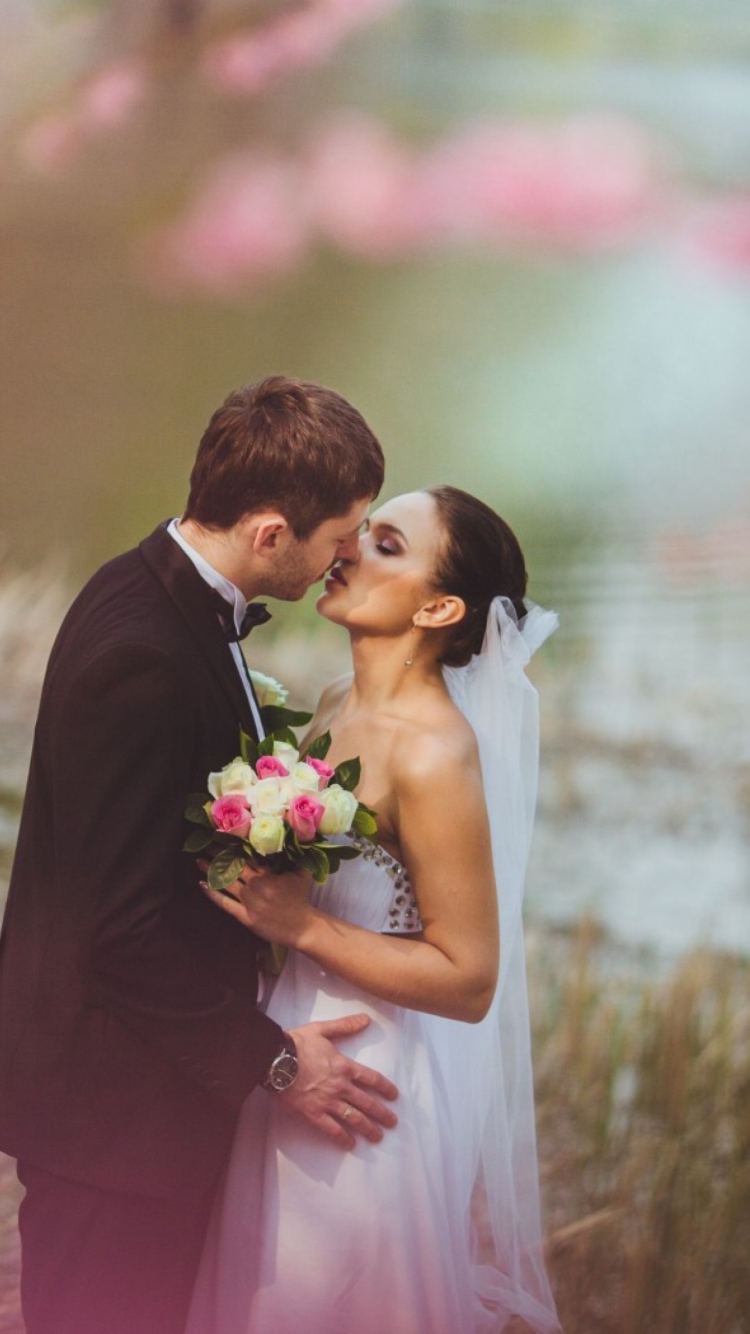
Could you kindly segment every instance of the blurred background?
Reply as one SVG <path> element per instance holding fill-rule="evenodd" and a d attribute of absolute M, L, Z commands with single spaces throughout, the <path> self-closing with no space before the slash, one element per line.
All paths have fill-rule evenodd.
<path fill-rule="evenodd" d="M 278 372 L 330 384 L 352 400 L 382 439 L 389 466 L 384 496 L 442 480 L 476 491 L 513 524 L 528 555 L 532 598 L 561 611 L 562 628 L 533 669 L 543 694 L 544 746 L 540 807 L 528 887 L 530 940 L 543 973 L 583 921 L 598 937 L 609 978 L 632 968 L 658 979 L 698 946 L 712 946 L 725 971 L 750 950 L 750 655 L 750 12 L 742 0 L 453 0 L 2 0 L 0 7 L 0 345 L 2 438 L 0 652 L 6 686 L 0 706 L 2 874 L 8 872 L 43 661 L 67 600 L 97 565 L 181 510 L 195 447 L 211 412 L 234 386 Z M 345 646 L 314 618 L 313 602 L 277 608 L 273 625 L 252 641 L 252 663 L 285 679 L 302 705 L 345 663 Z M 597 1236 L 610 1203 L 587 1201 L 593 1225 L 570 1235 L 578 1212 L 551 1167 L 550 1205 L 561 1236 Z M 678 1309 L 659 1329 L 744 1330 L 748 1326 Z M 592 1329 L 655 1329 L 631 1302 L 628 1326 L 593 1317 Z M 624 1098 L 633 1067 L 606 1075 L 608 1097 Z M 562 991 L 584 968 L 575 952 L 564 964 Z"/>
<path fill-rule="evenodd" d="M 566 922 L 586 910 L 629 939 L 673 952 L 706 938 L 727 948 L 750 947 L 750 883 L 747 858 L 748 744 L 740 719 L 748 698 L 750 539 L 750 20 L 745 4 L 631 0 L 323 0 L 267 5 L 228 0 L 4 0 L 0 49 L 2 472 L 0 517 L 6 566 L 60 570 L 71 586 L 182 507 L 192 458 L 208 416 L 232 387 L 277 371 L 326 383 L 353 399 L 379 434 L 388 456 L 387 494 L 442 480 L 480 493 L 516 527 L 528 555 L 535 598 L 562 611 L 563 627 L 538 670 L 553 675 L 545 705 L 550 747 L 529 901 L 544 917 Z M 268 656 L 308 701 L 340 649 L 315 622 L 309 605 L 278 608 Z M 298 634 L 316 641 L 308 679 L 299 676 Z"/>

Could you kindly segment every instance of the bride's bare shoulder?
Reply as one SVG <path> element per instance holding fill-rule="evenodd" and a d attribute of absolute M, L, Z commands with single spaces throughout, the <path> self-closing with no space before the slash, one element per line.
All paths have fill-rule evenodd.
<path fill-rule="evenodd" d="M 395 785 L 434 781 L 436 773 L 455 774 L 479 773 L 479 755 L 475 734 L 467 720 L 453 704 L 449 703 L 431 717 L 419 719 L 399 728 L 391 756 L 392 773 Z"/>

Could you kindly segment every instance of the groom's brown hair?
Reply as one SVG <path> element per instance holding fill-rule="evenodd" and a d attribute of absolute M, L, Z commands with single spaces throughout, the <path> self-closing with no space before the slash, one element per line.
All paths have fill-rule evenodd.
<path fill-rule="evenodd" d="M 304 539 L 325 520 L 346 513 L 355 501 L 376 496 L 381 489 L 384 473 L 383 453 L 379 443 L 359 412 L 335 391 L 307 382 L 274 376 L 233 391 L 212 416 L 202 438 L 190 479 L 190 492 L 184 516 L 210 528 L 229 529 L 246 514 L 273 507 L 283 514 L 298 539 Z"/>

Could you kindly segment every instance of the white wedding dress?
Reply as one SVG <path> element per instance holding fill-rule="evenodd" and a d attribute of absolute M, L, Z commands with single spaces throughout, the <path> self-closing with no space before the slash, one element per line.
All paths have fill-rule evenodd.
<path fill-rule="evenodd" d="M 368 1029 L 338 1045 L 345 1054 L 384 1073 L 399 1089 L 398 1124 L 375 1146 L 358 1138 L 355 1150 L 345 1153 L 283 1109 L 283 1096 L 256 1089 L 243 1106 L 226 1177 L 204 1247 L 186 1334 L 499 1334 L 512 1314 L 520 1314 L 541 1334 L 559 1330 L 542 1260 L 521 913 L 504 918 L 502 978 L 510 1021 L 505 1023 L 496 1003 L 482 1024 L 469 1025 L 410 1010 L 376 999 L 292 950 L 267 1004 L 267 1011 L 284 1029 L 364 1011 L 371 1017 Z M 421 928 L 407 873 L 387 852 L 368 846 L 365 855 L 347 863 L 312 895 L 314 902 L 326 912 L 376 932 L 404 934 Z"/>

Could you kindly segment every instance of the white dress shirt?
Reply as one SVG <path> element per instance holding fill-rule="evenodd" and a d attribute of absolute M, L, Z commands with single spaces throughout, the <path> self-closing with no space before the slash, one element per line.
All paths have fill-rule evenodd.
<path fill-rule="evenodd" d="M 167 531 L 189 558 L 204 581 L 219 593 L 232 609 L 236 629 L 239 632 L 248 603 L 241 591 L 230 581 L 216 570 L 199 552 L 188 543 L 179 530 L 179 519 L 175 518 L 169 524 Z M 229 642 L 228 644 L 237 667 L 243 687 L 247 696 L 259 739 L 263 738 L 265 734 L 257 705 L 251 688 L 245 661 L 239 642 Z"/>

